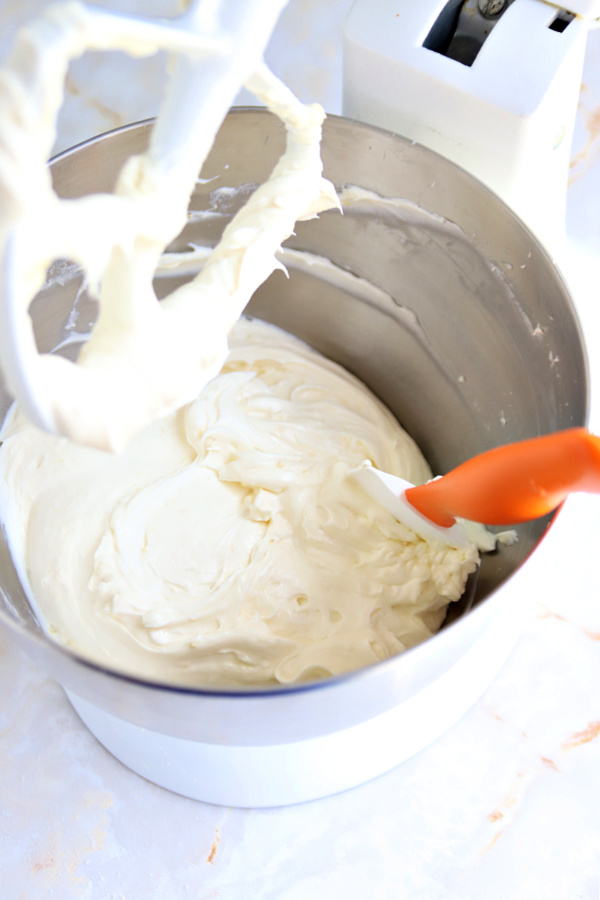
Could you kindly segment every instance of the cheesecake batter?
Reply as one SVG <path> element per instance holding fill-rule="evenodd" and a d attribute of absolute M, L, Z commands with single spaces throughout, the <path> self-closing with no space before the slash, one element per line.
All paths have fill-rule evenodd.
<path fill-rule="evenodd" d="M 399 653 L 433 635 L 479 562 L 476 542 L 461 550 L 421 539 L 365 494 L 349 473 L 364 461 L 418 484 L 431 475 L 418 449 L 385 408 L 353 377 L 289 336 L 259 322 L 237 321 L 253 292 L 280 263 L 275 255 L 298 221 L 339 205 L 335 189 L 322 175 L 320 144 L 323 109 L 301 104 L 262 63 L 260 42 L 244 39 L 246 24 L 230 12 L 230 29 L 195 28 L 193 35 L 176 24 L 133 21 L 69 1 L 52 7 L 21 33 L 0 80 L 0 200 L 0 242 L 11 265 L 10 286 L 0 313 L 0 353 L 8 384 L 25 409 L 11 414 L 0 453 L 2 513 L 14 555 L 39 616 L 57 640 L 104 665 L 161 682 L 218 687 L 298 683 L 338 675 Z M 69 60 L 88 50 L 110 47 L 141 55 L 166 48 L 181 56 L 148 150 L 124 163 L 113 192 L 64 201 L 55 196 L 46 164 Z M 184 226 L 189 196 L 220 121 L 242 82 L 287 126 L 287 148 L 271 175 L 230 222 L 199 274 L 158 303 L 152 280 L 162 252 Z M 88 292 L 99 300 L 99 317 L 75 364 L 57 355 L 39 355 L 27 316 L 28 303 L 44 281 L 49 264 L 67 257 L 86 270 Z M 212 70 L 216 82 L 202 115 L 188 116 L 185 101 L 195 106 Z M 257 22 L 264 5 L 271 29 L 284 0 L 247 5 Z M 46 428 L 65 436 L 40 431 L 25 417 L 27 411 Z M 213 57 L 208 69 L 200 62 L 206 52 Z"/>
<path fill-rule="evenodd" d="M 14 48 L 0 75 L 0 266 L 10 289 L 0 292 L 0 361 L 8 388 L 38 425 L 91 446 L 118 452 L 148 423 L 192 400 L 220 369 L 227 354 L 227 334 L 257 288 L 280 265 L 275 258 L 282 242 L 292 233 L 297 222 L 339 205 L 334 186 L 322 176 L 320 144 L 324 110 L 317 104 L 303 105 L 263 63 L 261 54 L 285 0 L 254 0 L 250 3 L 221 3 L 212 10 L 197 8 L 187 23 L 133 19 L 69 0 L 50 6 L 18 33 Z M 169 86 L 147 150 L 128 158 L 120 170 L 113 194 L 100 193 L 64 200 L 55 194 L 47 161 L 53 144 L 68 63 L 88 50 L 120 49 L 137 56 L 165 49 L 176 55 Z M 189 199 L 220 124 L 243 84 L 286 125 L 286 148 L 272 172 L 230 222 L 199 275 L 158 302 L 152 279 L 162 253 L 186 225 Z M 28 313 L 29 303 L 44 283 L 48 267 L 58 258 L 76 261 L 86 273 L 88 293 L 99 300 L 99 316 L 76 364 L 59 356 L 38 353 Z"/>
<path fill-rule="evenodd" d="M 15 556 L 25 569 L 31 592 L 54 636 L 72 648 L 110 666 L 161 681 L 213 686 L 286 684 L 314 680 L 360 668 L 399 653 L 431 636 L 441 626 L 448 603 L 459 598 L 479 559 L 476 544 L 460 550 L 422 540 L 380 507 L 347 474 L 366 458 L 381 469 L 421 484 L 431 474 L 418 448 L 385 407 L 354 377 L 286 333 L 258 321 L 241 320 L 230 335 L 230 351 L 223 369 L 194 402 L 147 427 L 120 455 L 108 454 L 37 430 L 17 411 L 9 423 L 0 453 L 5 512 Z"/>

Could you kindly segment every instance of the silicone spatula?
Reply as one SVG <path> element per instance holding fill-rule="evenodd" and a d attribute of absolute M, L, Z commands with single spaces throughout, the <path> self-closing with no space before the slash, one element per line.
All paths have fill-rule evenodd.
<path fill-rule="evenodd" d="M 368 464 L 354 471 L 353 475 L 370 495 L 397 518 L 424 538 L 442 540 L 454 546 L 463 546 L 469 540 L 463 527 L 456 521 L 457 517 L 489 525 L 510 525 L 537 518 L 555 509 L 571 492 L 600 493 L 600 439 L 584 428 L 575 428 L 495 448 L 465 462 L 445 475 L 419 486 L 414 486 L 400 478 L 379 471 Z"/>

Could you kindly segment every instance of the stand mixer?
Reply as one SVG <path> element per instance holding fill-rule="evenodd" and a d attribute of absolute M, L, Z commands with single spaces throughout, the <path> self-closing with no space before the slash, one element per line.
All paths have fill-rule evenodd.
<path fill-rule="evenodd" d="M 551 250 L 559 252 L 564 239 L 566 194 L 571 146 L 588 32 L 600 22 L 599 0 L 570 0 L 564 4 L 535 0 L 420 0 L 419 4 L 404 0 L 356 0 L 344 24 L 344 75 L 343 114 L 397 132 L 427 146 L 462 166 L 490 187 L 524 220 Z"/>

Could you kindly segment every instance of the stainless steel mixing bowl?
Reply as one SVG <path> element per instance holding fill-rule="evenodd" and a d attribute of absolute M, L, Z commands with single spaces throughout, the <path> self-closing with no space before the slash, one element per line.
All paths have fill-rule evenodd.
<path fill-rule="evenodd" d="M 421 446 L 434 471 L 442 473 L 466 458 L 495 445 L 586 423 L 588 396 L 585 350 L 574 310 L 561 276 L 542 247 L 506 206 L 471 176 L 428 150 L 384 131 L 332 116 L 325 122 L 323 146 L 324 173 L 339 187 L 354 184 L 388 198 L 403 198 L 410 203 L 377 211 L 367 204 L 327 213 L 300 225 L 288 246 L 329 258 L 335 265 L 381 289 L 340 288 L 318 268 L 292 269 L 290 279 L 276 272 L 250 302 L 247 312 L 286 328 L 359 376 L 388 406 Z M 387 769 L 441 733 L 475 700 L 501 665 L 518 635 L 520 593 L 532 590 L 523 575 L 550 519 L 518 527 L 519 541 L 485 557 L 476 583 L 436 637 L 403 655 L 346 676 L 309 686 L 245 691 L 195 690 L 138 680 L 95 665 L 49 639 L 38 626 L 2 538 L 0 542 L 0 623 L 25 650 L 66 688 L 77 709 L 103 742 L 130 766 L 170 788 L 208 800 L 249 805 L 289 802 L 341 789 Z M 214 210 L 214 215 L 193 218 L 172 249 L 184 250 L 190 242 L 213 243 L 248 189 L 266 178 L 283 148 L 284 131 L 278 120 L 262 109 L 231 111 L 221 130 L 191 202 L 191 210 Z M 144 122 L 104 135 L 61 155 L 51 164 L 56 189 L 64 198 L 111 189 L 123 160 L 146 145 L 151 125 Z M 40 348 L 49 351 L 63 340 L 67 323 L 85 333 L 95 310 L 80 291 L 79 278 L 57 277 L 33 304 L 32 314 Z M 221 781 L 234 769 L 240 776 L 229 792 L 197 786 L 159 772 L 181 764 L 179 750 L 196 746 L 211 750 L 209 766 L 222 764 Z M 339 744 L 333 745 L 329 763 L 327 740 L 342 735 L 361 736 L 352 775 L 339 778 Z M 168 742 L 169 763 L 144 756 L 153 735 Z M 316 759 L 322 770 L 313 786 L 289 788 Z M 278 777 L 270 752 L 295 748 Z M 252 755 L 256 790 L 245 792 L 243 766 Z M 396 744 L 383 760 L 376 747 L 389 737 Z M 159 294 L 174 288 L 172 277 L 156 281 Z M 386 716 L 393 716 L 391 736 L 381 737 Z M 222 186 L 243 187 L 238 193 L 214 192 Z M 111 733 L 121 730 L 120 743 L 111 743 Z M 3 392 L 1 413 L 8 409 L 9 399 Z"/>

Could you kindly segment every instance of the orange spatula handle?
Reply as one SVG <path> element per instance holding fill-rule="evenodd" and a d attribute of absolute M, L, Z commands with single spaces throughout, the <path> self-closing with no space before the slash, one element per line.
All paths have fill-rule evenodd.
<path fill-rule="evenodd" d="M 406 497 L 417 510 L 439 525 L 450 526 L 456 516 L 491 525 L 513 524 L 536 518 L 556 508 L 569 493 L 579 491 L 600 493 L 600 439 L 584 428 L 577 428 L 499 447 L 470 459 L 439 479 L 407 490 Z"/>

